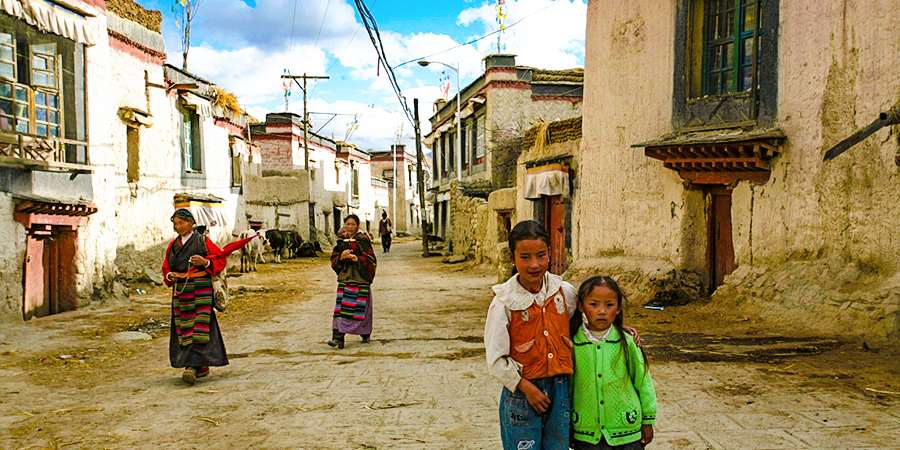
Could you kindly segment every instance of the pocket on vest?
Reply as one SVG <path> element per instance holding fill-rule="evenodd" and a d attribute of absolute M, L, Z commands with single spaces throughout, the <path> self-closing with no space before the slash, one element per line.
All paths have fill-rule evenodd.
<path fill-rule="evenodd" d="M 515 347 L 515 350 L 520 353 L 525 353 L 529 351 L 534 345 L 535 344 L 535 340 L 531 340 Z"/>

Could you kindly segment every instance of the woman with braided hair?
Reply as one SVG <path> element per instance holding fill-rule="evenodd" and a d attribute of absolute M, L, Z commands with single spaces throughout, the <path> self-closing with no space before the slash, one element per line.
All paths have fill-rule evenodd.
<path fill-rule="evenodd" d="M 174 230 L 179 236 L 169 244 L 162 267 L 165 283 L 173 288 L 171 326 L 169 351 L 171 367 L 184 368 L 182 378 L 188 385 L 193 385 L 197 379 L 208 375 L 210 366 L 223 366 L 229 364 L 213 307 L 212 276 L 225 268 L 225 259 L 208 259 L 209 255 L 218 253 L 220 249 L 209 239 L 195 231 L 195 218 L 189 210 L 183 208 L 175 211 L 171 218 Z"/>

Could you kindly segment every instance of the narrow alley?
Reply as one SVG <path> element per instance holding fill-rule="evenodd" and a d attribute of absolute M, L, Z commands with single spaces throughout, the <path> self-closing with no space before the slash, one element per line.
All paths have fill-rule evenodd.
<path fill-rule="evenodd" d="M 231 363 L 190 387 L 181 382 L 179 370 L 168 367 L 168 298 L 162 286 L 131 296 L 129 305 L 108 305 L 7 325 L 0 332 L 0 423 L 3 429 L 0 448 L 18 449 L 496 449 L 500 446 L 497 408 L 501 385 L 486 374 L 482 340 L 483 320 L 496 274 L 484 268 L 443 264 L 440 258 L 421 259 L 421 241 L 397 242 L 388 255 L 378 250 L 379 266 L 373 287 L 375 328 L 370 345 L 350 335 L 343 351 L 328 347 L 335 280 L 326 256 L 260 265 L 260 272 L 229 278 L 234 299 L 219 321 Z M 727 323 L 711 323 L 709 331 L 679 323 L 679 317 L 643 310 L 629 315 L 645 337 L 660 404 L 655 440 L 648 448 L 668 449 L 897 448 L 900 438 L 897 385 L 896 351 L 864 352 L 852 344 L 824 338 L 746 338 L 755 332 L 737 328 L 743 340 L 730 340 Z"/>

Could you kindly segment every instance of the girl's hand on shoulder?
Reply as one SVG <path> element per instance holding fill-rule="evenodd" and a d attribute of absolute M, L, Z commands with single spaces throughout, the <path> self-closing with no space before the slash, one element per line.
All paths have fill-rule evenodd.
<path fill-rule="evenodd" d="M 550 405 L 550 400 L 545 394 L 532 383 L 526 379 L 522 378 L 517 388 L 524 393 L 529 403 L 535 410 L 539 414 L 543 414 Z"/>
<path fill-rule="evenodd" d="M 653 439 L 653 429 L 652 425 L 642 425 L 641 430 L 641 443 L 645 446 L 651 443 Z"/>
<path fill-rule="evenodd" d="M 642 347 L 641 343 L 641 339 L 636 329 L 628 326 L 622 326 L 622 327 L 625 332 L 633 336 L 634 341 L 636 346 L 641 347 Z"/>

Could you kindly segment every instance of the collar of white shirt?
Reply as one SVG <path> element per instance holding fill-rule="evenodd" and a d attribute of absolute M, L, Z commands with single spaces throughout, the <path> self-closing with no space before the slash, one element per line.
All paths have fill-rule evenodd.
<path fill-rule="evenodd" d="M 542 306 L 545 300 L 560 289 L 563 281 L 561 276 L 545 272 L 541 289 L 538 293 L 531 293 L 520 284 L 518 280 L 518 274 L 512 277 L 505 283 L 493 286 L 493 290 L 499 301 L 511 310 L 525 310 L 535 302 Z"/>
<path fill-rule="evenodd" d="M 588 340 L 594 343 L 601 343 L 605 341 L 613 327 L 611 326 L 603 332 L 595 332 L 589 329 L 586 322 L 582 322 L 582 329 L 584 333 Z M 597 334 L 602 334 L 598 337 Z"/>

